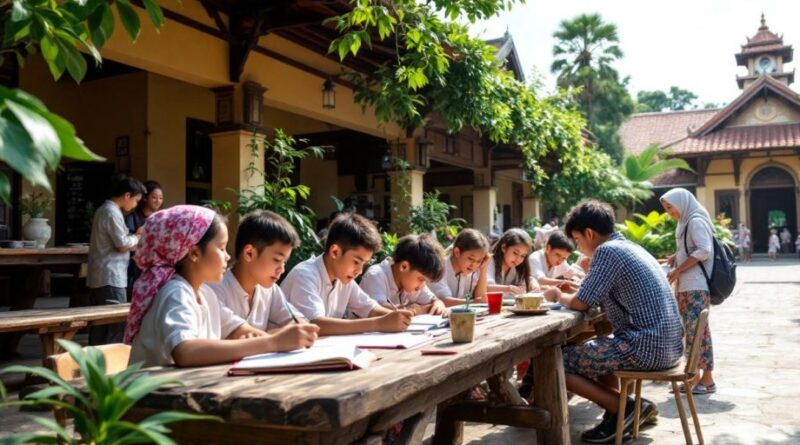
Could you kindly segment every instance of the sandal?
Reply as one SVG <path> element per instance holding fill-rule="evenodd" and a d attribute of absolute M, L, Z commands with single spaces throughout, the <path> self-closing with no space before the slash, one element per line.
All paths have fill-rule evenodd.
<path fill-rule="evenodd" d="M 699 383 L 692 388 L 692 395 L 698 395 L 711 394 L 716 392 L 716 385 L 717 384 L 713 383 L 707 386 Z"/>

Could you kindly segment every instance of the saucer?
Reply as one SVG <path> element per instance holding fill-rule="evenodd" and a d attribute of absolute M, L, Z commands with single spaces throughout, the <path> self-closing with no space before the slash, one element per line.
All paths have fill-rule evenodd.
<path fill-rule="evenodd" d="M 507 309 L 513 313 L 517 315 L 542 315 L 547 313 L 550 309 L 546 307 L 535 309 L 524 309 L 515 307 L 511 307 Z"/>

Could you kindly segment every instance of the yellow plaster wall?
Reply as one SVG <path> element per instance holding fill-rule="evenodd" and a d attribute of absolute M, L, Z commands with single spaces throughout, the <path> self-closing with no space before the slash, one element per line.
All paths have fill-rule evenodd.
<path fill-rule="evenodd" d="M 468 222 L 467 226 L 472 226 L 474 219 L 474 215 L 470 213 L 465 215 L 461 208 L 462 197 L 467 196 L 471 196 L 473 191 L 473 185 L 463 185 L 459 186 L 436 187 L 442 194 L 449 195 L 450 203 L 458 207 L 454 213 L 454 216 L 462 218 Z M 425 190 L 429 192 L 433 190 Z M 473 201 L 473 209 L 474 207 L 474 199 Z"/>
<path fill-rule="evenodd" d="M 284 130 L 287 134 L 292 135 L 332 131 L 342 128 L 337 126 L 313 119 L 300 115 L 275 108 L 267 106 L 264 109 L 264 125 L 271 130 L 278 128 Z"/>
<path fill-rule="evenodd" d="M 164 188 L 165 207 L 185 202 L 186 182 L 186 119 L 191 118 L 212 122 L 215 118 L 215 102 L 214 95 L 210 90 L 156 74 L 148 73 L 148 81 L 149 87 L 147 92 L 148 108 L 147 122 L 149 133 L 148 153 L 151 161 L 148 166 L 146 179 L 158 180 Z M 230 175 L 238 175 L 237 171 L 229 171 Z"/>
<path fill-rule="evenodd" d="M 756 99 L 730 122 L 729 126 L 762 125 L 782 123 L 793 123 L 800 122 L 800 113 L 795 109 L 790 107 L 782 100 L 770 95 L 766 100 L 760 99 Z M 772 118 L 765 120 L 759 118 L 757 112 L 763 105 L 767 105 L 774 107 L 775 113 Z"/>
<path fill-rule="evenodd" d="M 333 160 L 328 161 L 316 158 L 309 158 L 301 161 L 300 174 L 300 183 L 310 187 L 311 193 L 306 203 L 316 214 L 318 219 L 327 218 L 329 214 L 337 209 L 335 203 L 329 196 L 335 196 L 341 199 L 344 198 L 339 192 L 338 186 L 339 182 L 337 175 L 337 161 Z M 353 176 L 347 176 L 348 180 L 352 184 Z"/>
<path fill-rule="evenodd" d="M 130 138 L 129 151 L 131 159 L 130 174 L 138 178 L 145 176 L 147 171 L 147 149 L 148 141 L 145 134 L 147 129 L 147 73 L 138 72 L 96 80 L 83 82 L 80 86 L 65 77 L 58 82 L 54 82 L 43 60 L 37 56 L 30 57 L 20 72 L 20 87 L 43 101 L 50 111 L 60 115 L 73 124 L 78 135 L 91 150 L 116 165 L 115 141 L 117 137 L 126 136 Z"/>

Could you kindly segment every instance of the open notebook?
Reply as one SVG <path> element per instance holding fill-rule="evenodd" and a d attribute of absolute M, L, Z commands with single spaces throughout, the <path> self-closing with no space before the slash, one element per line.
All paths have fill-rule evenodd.
<path fill-rule="evenodd" d="M 449 319 L 441 316 L 442 315 L 431 315 L 426 314 L 422 315 L 417 315 L 412 318 L 411 324 L 407 328 L 406 332 L 426 332 L 432 330 L 445 328 L 449 326 Z"/>
<path fill-rule="evenodd" d="M 340 335 L 324 337 L 319 339 L 315 342 L 315 347 L 340 346 L 349 345 L 364 349 L 408 349 L 432 342 L 435 339 L 431 336 L 423 333 L 403 332 L 399 333 L 371 333 L 347 335 Z"/>
<path fill-rule="evenodd" d="M 227 374 L 233 376 L 250 375 L 262 373 L 281 373 L 326 370 L 336 370 L 363 369 L 368 367 L 377 358 L 374 354 L 360 349 L 353 345 L 338 345 L 320 346 L 315 344 L 312 348 L 300 349 L 288 352 L 260 354 L 246 357 L 235 363 L 229 370 Z"/>

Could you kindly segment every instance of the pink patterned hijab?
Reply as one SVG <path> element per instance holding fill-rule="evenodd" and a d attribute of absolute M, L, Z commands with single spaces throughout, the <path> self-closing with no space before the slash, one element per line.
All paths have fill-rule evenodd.
<path fill-rule="evenodd" d="M 214 220 L 215 212 L 207 208 L 190 205 L 180 205 L 153 213 L 146 221 L 144 232 L 138 244 L 134 259 L 142 273 L 133 285 L 132 302 L 125 331 L 124 342 L 130 345 L 138 333 L 143 319 L 152 305 L 152 301 L 162 286 L 168 282 L 176 272 L 175 266 L 204 235 Z"/>

